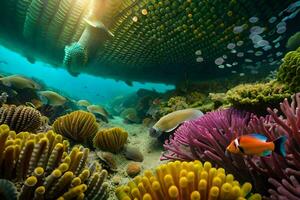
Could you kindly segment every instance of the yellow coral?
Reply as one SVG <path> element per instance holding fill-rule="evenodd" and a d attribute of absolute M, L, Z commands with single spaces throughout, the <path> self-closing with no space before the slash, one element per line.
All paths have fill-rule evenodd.
<path fill-rule="evenodd" d="M 104 150 L 116 153 L 117 152 L 119 152 L 123 147 L 126 142 L 128 137 L 128 133 L 124 130 L 120 128 L 111 128 L 109 129 L 104 129 L 97 132 L 93 140 L 94 147 Z"/>
<path fill-rule="evenodd" d="M 119 200 L 125 200 L 138 199 L 143 200 L 158 200 L 162 199 L 179 200 L 197 200 L 216 199 L 220 200 L 243 199 L 250 196 L 250 199 L 255 200 L 260 200 L 261 196 L 258 194 L 250 194 L 252 186 L 249 182 L 242 185 L 237 181 L 234 178 L 232 174 L 226 174 L 224 168 L 213 168 L 210 162 L 205 162 L 203 165 L 200 161 L 186 162 L 174 161 L 176 162 L 170 162 L 157 167 L 155 176 L 149 169 L 145 171 L 143 176 L 137 176 L 125 186 L 122 186 L 116 189 L 116 194 Z"/>
<path fill-rule="evenodd" d="M 13 130 L 17 132 L 24 131 L 36 131 L 40 126 L 42 122 L 41 117 L 41 115 L 39 111 L 31 107 L 24 106 L 8 105 L 3 105 L 0 109 L 0 124 L 6 124 Z"/>
<path fill-rule="evenodd" d="M 105 197 L 107 185 L 104 181 L 107 175 L 107 171 L 102 169 L 98 163 L 94 163 L 93 167 L 88 167 L 88 159 L 89 149 L 80 146 L 72 148 L 70 152 L 68 151 L 69 143 L 65 140 L 63 140 L 62 136 L 51 131 L 44 133 L 35 134 L 24 132 L 17 134 L 9 129 L 8 125 L 0 125 L 0 177 L 18 182 L 17 186 L 20 187 L 20 200 L 27 199 L 65 199 L 76 198 L 81 199 L 87 196 L 91 198 Z"/>
<path fill-rule="evenodd" d="M 98 124 L 96 123 L 96 119 L 94 115 L 88 112 L 82 111 L 76 111 L 69 114 L 57 118 L 53 124 L 54 131 L 78 142 L 83 142 L 87 140 L 91 137 L 97 132 L 98 128 Z"/>

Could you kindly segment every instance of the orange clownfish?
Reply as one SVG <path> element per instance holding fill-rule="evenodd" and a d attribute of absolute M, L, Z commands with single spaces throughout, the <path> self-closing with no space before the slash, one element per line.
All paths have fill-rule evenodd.
<path fill-rule="evenodd" d="M 254 133 L 255 134 L 244 135 L 239 137 L 235 139 L 230 143 L 226 149 L 226 154 L 229 152 L 234 154 L 255 155 L 262 156 L 266 156 L 270 155 L 273 151 L 278 154 L 284 157 L 286 156 L 285 148 L 286 136 L 282 136 L 273 141 L 267 142 L 267 138 L 266 136 Z"/>

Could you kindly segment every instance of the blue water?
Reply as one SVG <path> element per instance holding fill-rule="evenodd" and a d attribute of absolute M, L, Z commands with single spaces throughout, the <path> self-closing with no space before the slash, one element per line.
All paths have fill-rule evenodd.
<path fill-rule="evenodd" d="M 14 74 L 19 74 L 27 77 L 40 79 L 49 87 L 59 90 L 62 94 L 66 94 L 76 100 L 85 99 L 95 104 L 105 104 L 111 99 L 117 96 L 130 94 L 142 88 L 151 90 L 153 89 L 159 92 L 163 92 L 174 88 L 174 86 L 170 85 L 151 83 L 142 84 L 137 82 L 133 82 L 133 86 L 129 86 L 122 81 L 116 81 L 112 79 L 107 79 L 85 74 L 81 74 L 77 77 L 71 76 L 65 69 L 59 68 L 54 68 L 45 63 L 37 61 L 33 64 L 29 62 L 26 58 L 0 45 L 0 72 L 4 72 Z M 2 62 L 3 61 L 7 62 L 7 64 Z"/>

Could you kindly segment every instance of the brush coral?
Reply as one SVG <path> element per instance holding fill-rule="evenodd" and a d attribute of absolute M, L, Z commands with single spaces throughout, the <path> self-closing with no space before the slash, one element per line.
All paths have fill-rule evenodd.
<path fill-rule="evenodd" d="M 31 107 L 21 105 L 21 106 L 12 105 L 8 105 L 4 104 L 0 109 L 0 124 L 6 124 L 13 130 L 17 132 L 24 131 L 28 131 L 35 132 L 40 126 L 42 122 L 41 117 L 41 113 L 37 110 Z"/>
<path fill-rule="evenodd" d="M 98 124 L 96 123 L 96 119 L 94 115 L 88 112 L 83 111 L 79 110 L 81 111 L 76 111 L 66 115 L 57 118 L 53 124 L 54 131 L 66 137 L 74 140 L 78 142 L 82 142 L 86 141 L 94 136 L 98 130 Z"/>
<path fill-rule="evenodd" d="M 89 167 L 88 160 L 89 149 L 81 147 L 74 147 L 68 152 L 69 143 L 65 140 L 63 140 L 62 136 L 51 131 L 45 133 L 33 134 L 26 132 L 22 132 L 17 135 L 14 131 L 10 131 L 9 127 L 5 125 L 0 125 L 0 178 L 4 178 L 13 181 L 18 188 L 20 200 L 35 199 L 83 199 L 85 196 L 87 199 L 98 198 L 105 198 L 107 185 L 104 181 L 107 175 L 107 171 L 101 169 L 100 165 L 96 163 Z"/>
<path fill-rule="evenodd" d="M 149 199 L 156 200 L 166 199 L 175 200 L 185 200 L 189 199 L 196 200 L 217 199 L 221 200 L 230 199 L 245 199 L 246 197 L 253 200 L 260 200 L 261 196 L 258 194 L 251 194 L 252 187 L 250 183 L 245 183 L 241 185 L 238 181 L 235 180 L 233 174 L 226 174 L 224 168 L 214 168 L 211 163 L 207 162 L 203 164 L 198 160 L 191 162 L 184 162 L 176 161 L 161 165 L 157 167 L 154 174 L 149 170 L 145 171 L 143 176 L 137 176 L 125 186 L 117 187 L 116 194 L 119 200 L 125 200 L 136 199 L 151 200 Z"/>
<path fill-rule="evenodd" d="M 128 137 L 128 133 L 124 130 L 120 128 L 112 128 L 108 129 L 103 129 L 98 131 L 95 136 L 93 140 L 94 147 L 107 151 L 109 151 L 115 153 L 119 152 L 123 147 L 126 142 Z"/>

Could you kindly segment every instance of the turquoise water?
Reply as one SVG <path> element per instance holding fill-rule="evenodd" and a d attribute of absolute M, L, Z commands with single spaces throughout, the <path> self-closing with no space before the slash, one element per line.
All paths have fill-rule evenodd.
<path fill-rule="evenodd" d="M 26 58 L 1 46 L 0 47 L 0 72 L 23 75 L 27 77 L 36 78 L 43 81 L 48 87 L 61 91 L 59 92 L 77 100 L 85 99 L 95 104 L 104 104 L 116 96 L 125 95 L 132 93 L 142 88 L 146 89 L 155 90 L 159 92 L 163 92 L 174 88 L 174 86 L 170 85 L 151 83 L 142 84 L 137 82 L 133 82 L 133 86 L 129 86 L 122 81 L 116 81 L 112 79 L 106 79 L 86 74 L 81 74 L 77 77 L 73 77 L 65 70 L 61 68 L 54 68 L 45 63 L 37 61 L 33 64 L 29 62 Z"/>

